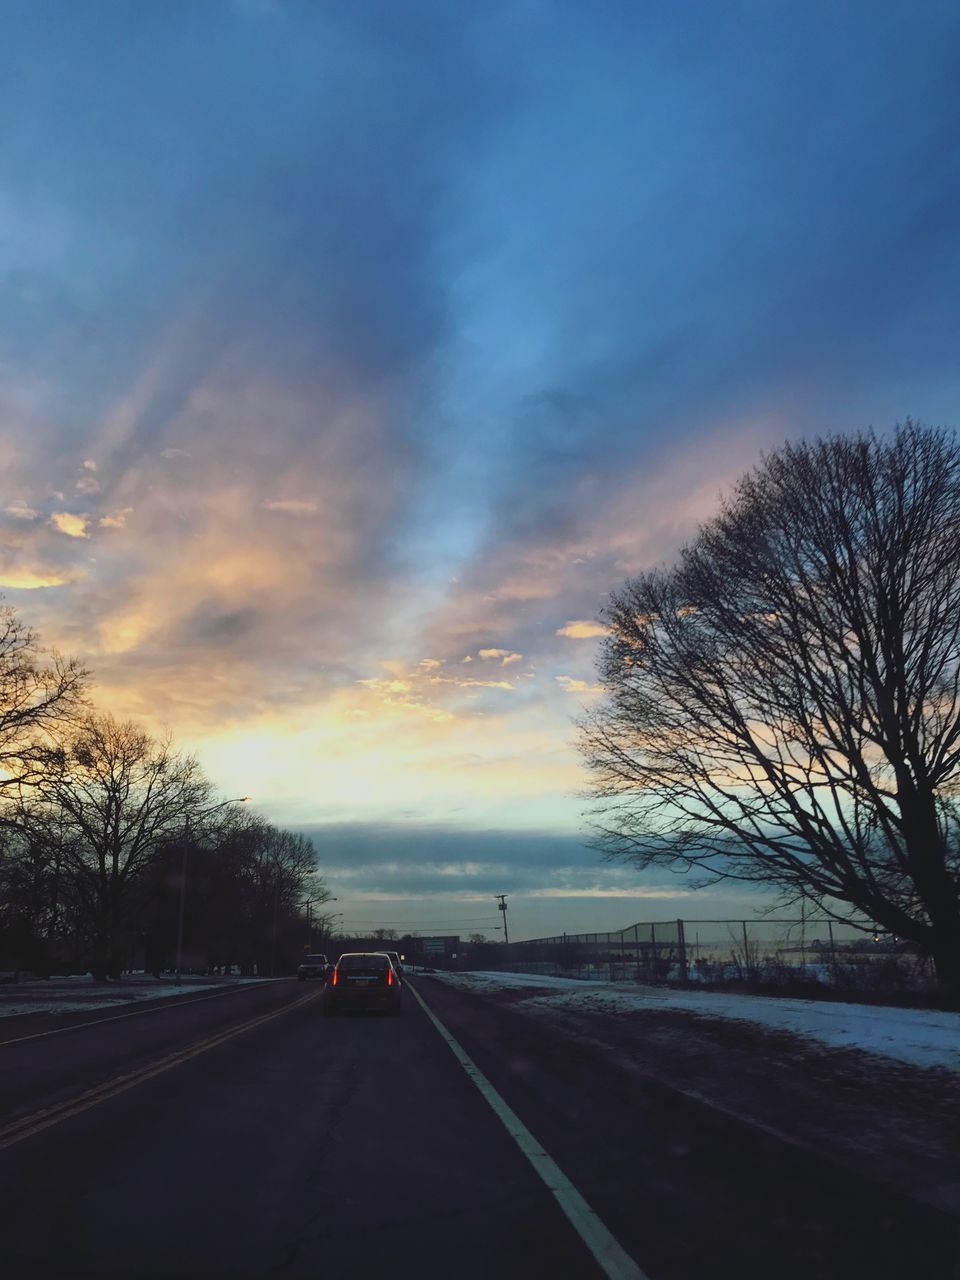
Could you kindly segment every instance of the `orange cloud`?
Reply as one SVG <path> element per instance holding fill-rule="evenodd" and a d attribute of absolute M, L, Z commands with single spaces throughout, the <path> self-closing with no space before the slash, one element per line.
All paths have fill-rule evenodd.
<path fill-rule="evenodd" d="M 587 620 L 568 621 L 563 627 L 556 630 L 555 635 L 576 639 L 590 639 L 608 634 L 608 628 L 601 624 Z"/>
<path fill-rule="evenodd" d="M 457 687 L 464 688 L 488 688 L 508 690 L 512 690 L 516 687 L 509 681 L 495 681 L 471 680 L 462 680 L 452 681 Z"/>
<path fill-rule="evenodd" d="M 98 522 L 98 527 L 108 529 L 117 529 L 126 527 L 126 518 L 128 514 L 132 513 L 133 508 L 126 508 L 122 510 L 112 513 L 100 518 Z"/>
<path fill-rule="evenodd" d="M 486 648 L 478 650 L 478 656 L 484 660 L 500 660 L 502 666 L 507 666 L 522 660 L 523 654 L 506 649 L 500 648 Z M 465 662 L 470 659 L 464 659 Z"/>
<path fill-rule="evenodd" d="M 565 692 L 573 694 L 600 694 L 604 692 L 603 686 L 589 683 L 583 680 L 565 675 L 554 676 L 555 680 Z"/>
<path fill-rule="evenodd" d="M 88 517 L 65 512 L 55 512 L 50 515 L 50 524 L 60 532 L 70 537 L 77 538 L 85 538 L 89 536 L 87 531 Z"/>
<path fill-rule="evenodd" d="M 11 568 L 7 570 L 0 570 L 0 587 L 6 587 L 11 589 L 28 590 L 65 585 L 77 580 L 76 573 Z"/>

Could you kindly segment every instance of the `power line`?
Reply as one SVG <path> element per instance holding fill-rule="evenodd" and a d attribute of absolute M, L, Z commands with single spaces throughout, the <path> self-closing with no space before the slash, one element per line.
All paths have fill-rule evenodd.
<path fill-rule="evenodd" d="M 362 925 L 352 922 L 346 922 L 335 928 L 340 932 L 348 931 L 355 932 L 372 932 L 382 928 L 389 929 L 395 933 L 436 931 L 451 932 L 466 930 L 475 932 L 498 931 L 500 926 L 493 924 L 488 925 L 468 924 L 461 922 L 430 922 L 421 926 Z"/>
<path fill-rule="evenodd" d="M 403 920 L 388 920 L 381 917 L 371 918 L 362 918 L 350 917 L 352 923 L 380 925 L 425 925 L 439 923 L 434 920 L 421 920 L 417 921 Z M 460 918 L 447 923 L 461 924 L 484 923 L 490 923 L 495 921 L 499 918 L 491 915 L 486 917 Z"/>

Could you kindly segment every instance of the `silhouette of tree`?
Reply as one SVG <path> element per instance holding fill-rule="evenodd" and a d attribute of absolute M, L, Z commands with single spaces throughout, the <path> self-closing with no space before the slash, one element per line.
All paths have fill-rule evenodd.
<path fill-rule="evenodd" d="M 36 839 L 57 829 L 60 863 L 70 878 L 88 930 L 94 977 L 119 976 L 121 965 L 120 936 L 130 922 L 137 881 L 183 831 L 187 814 L 202 807 L 211 790 L 195 758 L 175 753 L 169 740 L 157 741 L 132 722 L 120 722 L 108 715 L 89 713 L 58 750 L 47 753 L 42 772 L 37 771 L 21 800 L 17 818 L 23 830 Z"/>
<path fill-rule="evenodd" d="M 25 967 L 43 970 L 46 963 L 45 940 L 53 926 L 57 912 L 58 877 L 56 864 L 51 862 L 49 840 L 28 836 L 16 828 L 16 814 L 22 794 L 45 767 L 51 752 L 56 752 L 57 735 L 84 710 L 87 673 L 79 663 L 43 650 L 36 635 L 9 606 L 0 606 L 0 795 L 3 832 L 0 841 L 0 963 L 17 971 Z"/>
<path fill-rule="evenodd" d="M 783 447 L 740 481 L 733 494 L 670 569 L 645 573 L 614 594 L 604 616 L 610 627 L 599 662 L 607 699 L 583 724 L 582 746 L 595 781 L 594 825 L 602 849 L 641 867 L 659 866 L 774 886 L 793 901 L 804 897 L 838 918 L 857 912 L 932 954 L 940 983 L 953 1001 L 960 998 L 960 452 L 955 434 L 908 422 L 887 439 L 869 433 Z"/>
<path fill-rule="evenodd" d="M 41 647 L 37 635 L 21 621 L 10 606 L 0 606 L 0 795 L 8 795 L 33 779 L 51 747 L 51 736 L 83 711 L 87 671 L 75 660 L 66 660 L 55 652 L 46 653 Z"/>

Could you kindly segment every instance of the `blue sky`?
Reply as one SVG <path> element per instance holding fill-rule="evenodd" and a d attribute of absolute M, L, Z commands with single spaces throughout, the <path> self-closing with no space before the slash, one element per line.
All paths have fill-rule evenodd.
<path fill-rule="evenodd" d="M 688 898 L 684 883 L 603 865 L 583 843 L 583 785 L 572 720 L 596 698 L 597 611 L 627 575 L 670 558 L 740 473 L 785 438 L 917 419 L 958 424 L 960 16 L 950 4 L 415 3 L 117 3 L 8 4 L 0 62 L 0 428 L 6 461 L 0 498 L 0 584 L 45 639 L 89 662 L 99 704 L 175 732 L 227 794 L 251 793 L 269 817 L 311 831 L 348 918 L 466 918 L 496 891 L 511 892 L 531 934 L 730 911 L 749 900 L 733 893 Z"/>

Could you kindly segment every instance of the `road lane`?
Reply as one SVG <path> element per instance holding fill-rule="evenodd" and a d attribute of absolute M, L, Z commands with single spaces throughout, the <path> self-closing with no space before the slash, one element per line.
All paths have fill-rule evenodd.
<path fill-rule="evenodd" d="M 96 1026 L 159 1013 L 174 1007 L 180 1008 L 197 1003 L 223 999 L 232 995 L 243 995 L 255 987 L 288 981 L 284 979 L 265 979 L 249 982 L 225 984 L 211 990 L 199 985 L 192 987 L 185 985 L 182 992 L 156 1000 L 132 998 L 129 1003 L 97 1006 L 83 1010 L 70 1009 L 68 1003 L 52 999 L 42 1012 L 20 1014 L 5 1012 L 0 1023 L 0 1046 L 16 1044 L 70 1034 L 89 1026 Z"/>
<path fill-rule="evenodd" d="M 4 1040 L 0 1044 L 0 1128 L 41 1109 L 65 1103 L 83 1091 L 96 1088 L 118 1076 L 149 1067 L 159 1059 L 246 1020 L 280 1008 L 304 995 L 304 986 L 291 980 L 255 985 L 211 999 L 188 999 L 130 1013 L 115 1019 L 89 1019 L 71 1026 L 67 1034 L 34 1038 L 29 1026 L 25 1033 L 4 1024 Z"/>
<path fill-rule="evenodd" d="M 299 1006 L 7 1151 L 0 1151 L 0 1223 L 3 1276 L 49 1278 L 312 1277 L 334 1270 L 343 1280 L 452 1274 L 465 1280 L 601 1279 L 601 1272 L 427 1018 L 410 998 L 400 1019 L 360 1015 L 323 1019 L 318 1000 Z M 651 1280 L 770 1280 L 843 1280 L 953 1276 L 951 1229 L 943 1216 L 904 1202 L 678 1096 L 597 1051 L 513 1011 L 419 977 L 416 986 L 488 1078 Z M 41 1092 L 109 1065 L 157 1056 L 170 1046 L 141 1026 L 105 1027 L 33 1046 L 50 1060 L 31 1064 Z M 196 1010 L 172 1016 L 172 1039 L 192 1044 L 202 1037 Z M 273 1009 L 304 994 L 291 982 L 273 986 Z M 68 1045 L 83 1069 L 72 1074 Z"/>
<path fill-rule="evenodd" d="M 469 1280 L 526 1280 L 544 1275 L 601 1280 L 601 1273 L 544 1188 L 457 1065 L 424 1014 L 410 1000 L 400 1019 L 356 1014 L 323 1020 L 316 1002 L 305 1005 L 0 1154 L 0 1204 L 5 1276 L 82 1277 L 316 1277 L 331 1272 L 348 1280 L 446 1274 Z"/>
<path fill-rule="evenodd" d="M 281 1007 L 204 1038 L 138 1069 L 120 1072 L 100 1084 L 55 1104 L 43 1108 L 0 1128 L 0 1151 L 24 1141 L 81 1113 L 100 1105 L 118 1095 L 140 1087 L 157 1076 L 174 1069 L 240 1035 L 246 1035 L 303 1004 L 315 1002 L 316 996 L 309 994 L 300 997 L 294 1004 Z"/>
<path fill-rule="evenodd" d="M 473 1060 L 430 1008 L 413 986 L 412 994 L 471 1081 L 554 1197 L 564 1215 L 574 1228 L 609 1280 L 650 1280 L 626 1252 L 563 1171 L 481 1071 Z"/>
<path fill-rule="evenodd" d="M 644 1076 L 642 1066 L 583 1043 L 509 1007 L 422 977 L 417 986 L 437 1015 L 565 1171 L 616 1238 L 655 1280 L 771 1280 L 914 1280 L 960 1280 L 957 1223 L 945 1213 L 918 1204 L 776 1139 Z"/>

